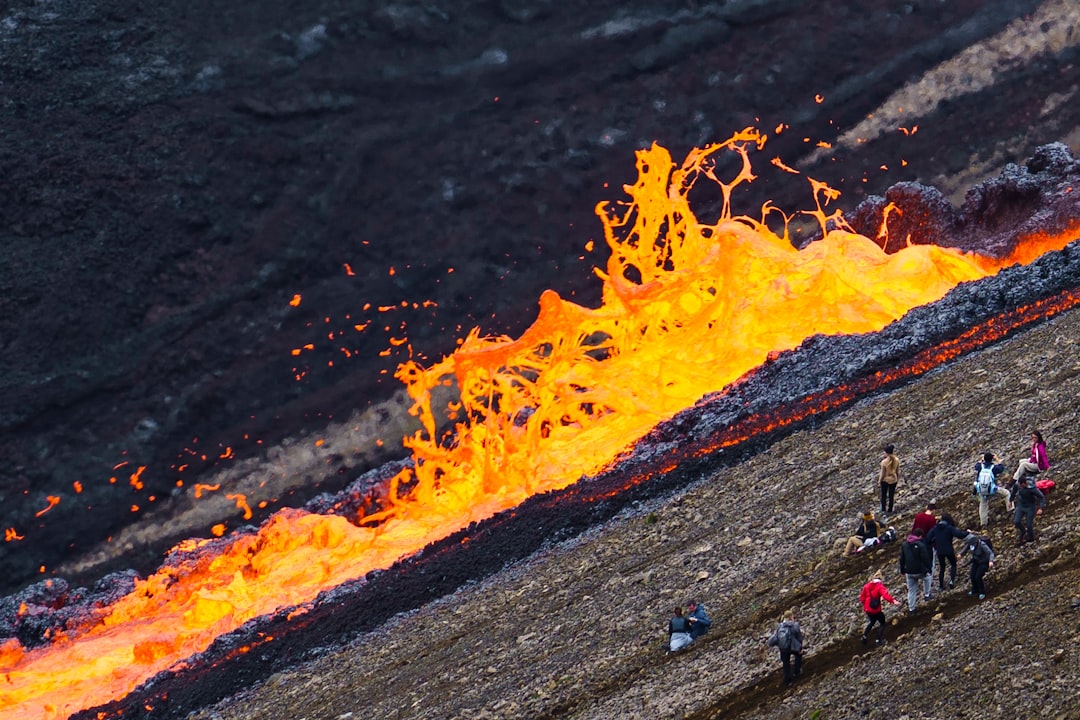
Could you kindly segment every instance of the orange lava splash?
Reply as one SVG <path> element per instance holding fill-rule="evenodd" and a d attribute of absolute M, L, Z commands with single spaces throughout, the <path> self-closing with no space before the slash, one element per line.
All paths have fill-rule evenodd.
<path fill-rule="evenodd" d="M 233 538 L 219 553 L 201 552 L 204 541 L 188 541 L 183 559 L 138 583 L 134 592 L 101 612 L 96 624 L 53 639 L 49 646 L 25 651 L 15 640 L 0 646 L 0 718 L 59 718 L 124 696 L 147 679 L 206 649 L 215 638 L 258 616 L 311 603 L 319 592 L 393 563 L 472 523 L 519 504 L 530 495 L 561 488 L 602 469 L 653 426 L 759 366 L 772 353 L 794 348 L 814 334 L 865 333 L 881 329 L 916 306 L 936 301 L 960 282 L 982 278 L 1007 265 L 1063 247 L 1076 233 L 1026 239 L 1014 258 L 999 260 L 926 245 L 912 245 L 887 255 L 875 241 L 838 228 L 801 251 L 764 223 L 778 209 L 765 205 L 759 219 L 733 215 L 729 203 L 735 187 L 753 179 L 748 152 L 766 139 L 747 129 L 726 141 L 693 151 L 679 167 L 662 146 L 637 152 L 638 182 L 625 188 L 630 200 L 597 208 L 611 253 L 606 270 L 596 270 L 603 283 L 602 304 L 591 310 L 545 292 L 537 321 L 519 338 L 485 337 L 474 329 L 453 354 L 427 369 L 410 362 L 399 368 L 424 429 L 403 442 L 414 453 L 414 469 L 394 477 L 382 511 L 354 521 L 289 509 L 275 514 L 256 534 Z M 701 221 L 690 207 L 689 190 L 702 180 L 710 182 L 722 209 L 716 222 Z M 809 212 L 823 227 L 845 227 L 839 214 L 822 210 L 837 195 L 831 188 L 810 180 L 817 208 Z M 452 429 L 443 431 L 437 419 L 447 413 L 432 406 L 432 392 L 443 386 L 456 387 Z M 715 160 L 722 153 L 734 153 L 742 168 L 729 182 L 717 178 Z"/>

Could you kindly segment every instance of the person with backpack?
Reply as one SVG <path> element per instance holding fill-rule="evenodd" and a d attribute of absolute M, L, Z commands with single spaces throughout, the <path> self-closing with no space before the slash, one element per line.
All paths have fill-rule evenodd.
<path fill-rule="evenodd" d="M 976 477 L 974 482 L 973 493 L 979 500 L 979 514 L 981 527 L 985 529 L 988 525 L 989 515 L 989 499 L 995 495 L 1003 495 L 1006 499 L 1006 512 L 1012 512 L 1012 501 L 1008 490 L 997 484 L 997 479 L 1004 471 L 1004 466 L 992 452 L 985 452 L 982 461 L 975 464 Z"/>
<path fill-rule="evenodd" d="M 879 569 L 862 588 L 860 592 L 860 600 L 863 609 L 868 619 L 868 624 L 861 637 L 861 642 L 866 645 L 870 633 L 875 624 L 879 624 L 876 642 L 877 646 L 886 643 L 884 636 L 886 624 L 883 608 L 883 600 L 897 606 L 899 603 L 893 599 L 883 582 L 882 574 Z"/>
<path fill-rule="evenodd" d="M 1034 542 L 1034 520 L 1037 515 L 1041 515 L 1046 504 L 1046 497 L 1037 486 L 1035 477 L 1027 477 L 1013 483 L 1013 487 L 1010 497 L 1015 506 L 1014 525 L 1019 532 L 1017 547 L 1021 546 L 1026 542 Z"/>
<path fill-rule="evenodd" d="M 1013 477 L 1014 481 L 1019 481 L 1026 474 L 1034 476 L 1049 469 L 1050 465 L 1047 455 L 1046 446 L 1041 433 L 1039 430 L 1033 430 L 1031 438 L 1032 442 L 1031 446 L 1029 459 L 1025 461 L 1020 461 L 1018 468 Z"/>
<path fill-rule="evenodd" d="M 684 617 L 682 608 L 677 605 L 674 609 L 674 616 L 669 622 L 668 632 L 669 634 L 669 651 L 673 652 L 689 645 L 692 641 L 689 621 Z"/>
<path fill-rule="evenodd" d="M 971 587 L 967 594 L 971 596 L 977 596 L 980 601 L 986 597 L 986 589 L 984 578 L 989 569 L 993 566 L 995 558 L 994 552 L 988 538 L 977 535 L 969 528 L 960 555 L 962 557 L 970 553 L 971 557 L 970 579 Z"/>
<path fill-rule="evenodd" d="M 688 604 L 687 609 L 687 619 L 690 625 L 690 634 L 692 641 L 705 634 L 711 625 L 711 621 L 706 612 L 704 605 L 692 599 Z"/>
<path fill-rule="evenodd" d="M 923 536 L 922 528 L 914 528 L 902 544 L 900 551 L 900 573 L 906 577 L 907 591 L 908 615 L 913 614 L 916 608 L 921 586 L 932 569 L 930 553 Z"/>
<path fill-rule="evenodd" d="M 783 677 L 785 685 L 790 686 L 801 673 L 802 667 L 803 634 L 799 624 L 795 619 L 793 610 L 788 610 L 768 642 L 768 646 L 778 648 L 783 671 Z"/>
<path fill-rule="evenodd" d="M 928 541 L 935 554 L 937 561 L 939 588 L 942 592 L 946 588 L 945 581 L 946 564 L 949 566 L 949 578 L 948 589 L 954 588 L 957 571 L 957 561 L 953 544 L 953 539 L 963 539 L 968 534 L 963 530 L 958 529 L 952 517 L 949 513 L 943 513 L 941 518 L 928 535 Z"/>

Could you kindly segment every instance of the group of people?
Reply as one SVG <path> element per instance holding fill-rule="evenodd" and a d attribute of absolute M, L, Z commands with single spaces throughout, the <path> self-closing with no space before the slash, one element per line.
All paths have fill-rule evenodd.
<path fill-rule="evenodd" d="M 995 555 L 990 539 L 971 528 L 960 529 L 950 513 L 937 514 L 936 504 L 931 502 L 914 517 L 911 529 L 899 548 L 899 570 L 906 580 L 908 614 L 915 613 L 921 595 L 923 600 L 931 600 L 934 574 L 938 576 L 939 593 L 955 587 L 959 559 L 953 542 L 962 540 L 960 557 L 971 556 L 968 595 L 983 600 L 986 596 L 985 574 L 994 566 Z M 1050 467 L 1041 432 L 1034 430 L 1029 459 L 1020 462 L 1009 486 L 998 485 L 997 479 L 1004 473 L 1004 466 L 993 452 L 986 452 L 976 466 L 973 493 L 979 500 L 979 519 L 983 532 L 988 525 L 990 499 L 996 495 L 1004 496 L 1007 511 L 1014 513 L 1013 522 L 1019 533 L 1018 545 L 1034 541 L 1034 520 L 1046 505 L 1046 499 L 1035 478 Z M 801 675 L 804 641 L 803 632 L 792 610 L 787 610 L 767 644 L 779 650 L 785 684 L 790 685 Z M 879 569 L 860 589 L 859 601 L 868 621 L 861 637 L 861 643 L 867 644 L 876 626 L 876 645 L 886 643 L 884 604 L 900 605 L 890 594 Z M 703 605 L 691 600 L 686 609 L 676 607 L 668 629 L 670 651 L 680 650 L 705 633 L 711 624 Z M 877 519 L 871 510 L 862 515 L 859 525 L 844 545 L 843 556 L 857 554 L 871 547 L 897 540 L 896 529 Z M 894 511 L 896 488 L 900 478 L 900 463 L 893 444 L 885 445 L 879 468 L 880 504 L 883 521 Z"/>
<path fill-rule="evenodd" d="M 1041 513 L 1047 502 L 1040 486 L 1053 484 L 1050 480 L 1037 481 L 1037 476 L 1050 468 L 1046 444 L 1040 431 L 1034 430 L 1031 436 L 1031 446 L 1028 459 L 1019 463 L 1010 483 L 1001 485 L 998 480 L 1005 472 L 1004 466 L 993 452 L 985 452 L 981 461 L 975 462 L 975 476 L 972 493 L 978 499 L 980 527 L 984 529 L 988 526 L 991 498 L 1001 495 L 1005 499 L 1006 511 L 1013 514 L 1013 523 L 1019 533 L 1018 544 L 1034 541 L 1034 518 Z M 877 520 L 872 512 L 864 513 L 853 535 L 848 538 L 842 551 L 842 555 L 853 555 L 875 545 L 895 540 L 895 529 L 884 524 L 894 510 L 896 489 L 900 476 L 900 461 L 895 452 L 895 445 L 889 444 L 883 448 L 884 455 L 879 466 L 879 477 L 881 521 Z M 924 533 L 928 533 L 930 528 L 924 528 Z"/>
<path fill-rule="evenodd" d="M 696 639 L 705 634 L 711 625 L 711 621 L 703 604 L 692 599 L 687 605 L 685 610 L 680 606 L 674 607 L 674 615 L 668 623 L 668 648 L 671 652 L 684 648 Z"/>

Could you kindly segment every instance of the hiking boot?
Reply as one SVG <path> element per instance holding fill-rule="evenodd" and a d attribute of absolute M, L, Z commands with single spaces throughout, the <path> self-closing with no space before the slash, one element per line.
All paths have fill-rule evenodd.
<path fill-rule="evenodd" d="M 865 645 L 868 641 L 868 637 L 864 634 L 865 635 L 862 635 L 860 639 L 861 643 Z"/>
<path fill-rule="evenodd" d="M 885 644 L 888 642 L 884 638 L 880 638 L 876 640 L 875 645 L 880 646 Z"/>
<path fill-rule="evenodd" d="M 984 594 L 979 594 L 978 597 L 979 600 L 981 600 L 985 599 L 986 595 Z"/>
<path fill-rule="evenodd" d="M 955 585 L 955 583 L 954 581 L 950 581 L 948 584 L 949 590 L 954 589 Z"/>

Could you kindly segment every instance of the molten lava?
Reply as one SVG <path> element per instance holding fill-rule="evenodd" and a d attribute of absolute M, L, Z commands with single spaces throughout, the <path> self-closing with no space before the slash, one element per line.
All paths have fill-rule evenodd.
<path fill-rule="evenodd" d="M 114 605 L 101 609 L 95 623 L 55 637 L 47 647 L 25 650 L 14 639 L 0 646 L 0 718 L 58 718 L 123 696 L 157 673 L 178 666 L 248 620 L 286 608 L 300 613 L 321 591 L 385 567 L 474 522 L 515 506 L 531 495 L 562 488 L 602 469 L 655 425 L 757 367 L 773 353 L 795 348 L 812 335 L 878 331 L 914 307 L 938 300 L 959 283 L 984 277 L 1006 266 L 1063 247 L 1076 233 L 1025 239 L 1011 258 L 997 259 L 926 245 L 911 245 L 888 255 L 877 242 L 847 231 L 839 213 L 826 214 L 822 207 L 837 196 L 830 187 L 811 181 L 823 238 L 798 251 L 764 222 L 779 211 L 767 204 L 760 219 L 733 215 L 730 204 L 733 188 L 753 179 L 748 152 L 765 138 L 749 129 L 724 142 L 693 151 L 679 167 L 659 145 L 637 153 L 639 180 L 626 188 L 630 201 L 597 207 L 611 255 L 604 272 L 602 304 L 592 310 L 545 292 L 537 321 L 519 338 L 484 337 L 474 328 L 455 353 L 427 369 L 410 362 L 399 368 L 424 429 L 403 442 L 413 452 L 413 468 L 395 476 L 378 512 L 353 520 L 289 509 L 277 513 L 256 533 L 219 541 L 190 541 L 176 551 L 173 560 Z M 689 191 L 702 180 L 711 181 L 721 208 L 715 223 L 701 220 L 690 207 Z M 448 410 L 454 428 L 441 433 L 431 392 L 440 386 L 455 386 L 458 399 Z M 716 157 L 733 151 L 742 168 L 730 182 L 716 177 Z"/>

